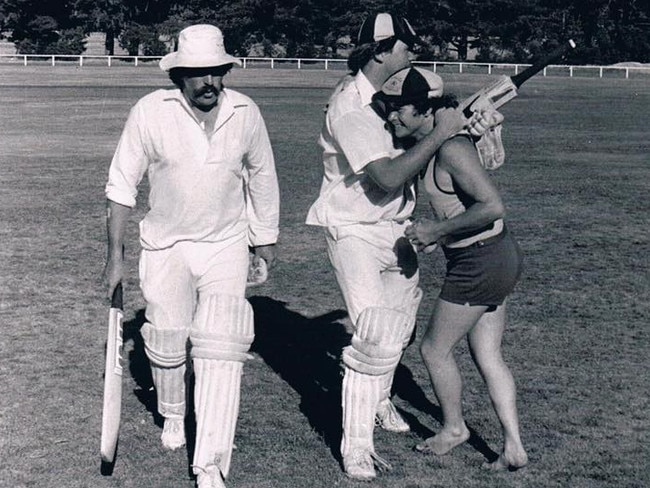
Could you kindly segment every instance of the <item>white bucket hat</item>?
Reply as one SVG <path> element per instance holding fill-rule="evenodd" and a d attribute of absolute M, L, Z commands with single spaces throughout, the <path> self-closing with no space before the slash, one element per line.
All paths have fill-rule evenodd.
<path fill-rule="evenodd" d="M 224 45 L 223 35 L 220 29 L 214 26 L 206 24 L 198 24 L 183 29 L 179 34 L 177 51 L 168 54 L 161 59 L 159 63 L 161 69 L 165 71 L 178 67 L 197 68 L 215 67 L 230 64 L 242 65 L 240 60 L 226 53 Z"/>

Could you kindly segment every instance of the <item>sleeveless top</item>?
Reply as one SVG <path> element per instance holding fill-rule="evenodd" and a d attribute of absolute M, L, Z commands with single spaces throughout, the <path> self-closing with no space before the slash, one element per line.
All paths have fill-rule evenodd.
<path fill-rule="evenodd" d="M 427 166 L 423 179 L 423 187 L 430 206 L 438 220 L 447 220 L 465 212 L 476 201 L 453 182 L 453 190 L 449 191 L 441 188 L 436 180 L 436 157 L 434 157 Z M 466 247 L 478 241 L 497 235 L 503 231 L 503 219 L 498 219 L 485 227 L 461 234 L 447 235 L 440 240 L 439 244 L 451 248 L 461 248 Z"/>

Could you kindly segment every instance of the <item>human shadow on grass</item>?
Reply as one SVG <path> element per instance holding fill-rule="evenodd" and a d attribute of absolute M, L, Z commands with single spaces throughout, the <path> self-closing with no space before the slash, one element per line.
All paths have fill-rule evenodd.
<path fill-rule="evenodd" d="M 145 353 L 144 342 L 140 330 L 146 321 L 144 309 L 140 309 L 136 313 L 133 319 L 123 323 L 123 339 L 125 346 L 129 341 L 133 341 L 133 346 L 128 355 L 128 368 L 131 375 L 136 384 L 136 388 L 134 393 L 138 399 L 154 417 L 155 424 L 162 428 L 163 422 L 163 418 L 158 414 L 156 404 L 156 395 L 154 390 L 149 361 Z"/>
<path fill-rule="evenodd" d="M 320 316 L 310 318 L 288 309 L 286 303 L 262 296 L 251 296 L 249 300 L 255 312 L 255 340 L 251 348 L 301 396 L 300 408 L 314 430 L 320 434 L 336 459 L 340 459 L 341 419 L 341 389 L 342 379 L 341 356 L 342 349 L 350 343 L 350 336 L 341 322 L 348 314 L 343 310 L 336 310 Z M 156 398 L 149 364 L 140 330 L 146 321 L 144 310 L 138 310 L 133 319 L 123 324 L 123 341 L 134 341 L 128 357 L 128 369 L 137 386 L 133 393 L 151 414 L 155 424 L 162 429 L 163 419 L 157 411 Z M 430 401 L 415 380 L 409 368 L 401 363 L 396 370 L 393 392 L 414 408 L 442 423 L 441 408 Z M 193 410 L 193 397 L 190 380 L 189 384 L 186 426 L 188 460 L 192 460 L 196 426 Z M 468 443 L 490 462 L 498 459 L 498 454 L 490 448 L 474 429 L 468 426 L 471 434 Z M 433 435 L 433 431 L 421 423 L 415 415 L 400 409 L 401 413 L 409 423 L 414 434 L 424 439 Z M 191 374 L 191 363 L 188 362 L 188 374 Z"/>
<path fill-rule="evenodd" d="M 340 458 L 341 425 L 342 421 L 341 402 L 342 368 L 341 363 L 342 348 L 350 342 L 350 337 L 340 320 L 348 316 L 345 310 L 337 310 L 315 317 L 307 317 L 287 308 L 286 303 L 263 296 L 251 296 L 249 300 L 254 310 L 255 324 L 255 338 L 252 348 L 265 362 L 270 367 L 300 395 L 300 410 L 305 416 L 314 430 L 320 435 L 336 459 Z"/>
<path fill-rule="evenodd" d="M 397 369 L 395 374 L 393 386 L 393 394 L 400 397 L 414 408 L 426 414 L 434 419 L 441 425 L 443 420 L 442 411 L 440 407 L 429 400 L 424 392 L 416 382 L 410 369 L 401 363 Z M 498 457 L 498 453 L 491 449 L 484 439 L 469 425 L 470 437 L 467 442 L 471 446 L 485 457 L 488 462 L 494 462 Z M 421 423 L 417 417 L 407 412 L 401 411 L 402 414 L 408 422 L 411 427 L 412 432 L 423 439 L 433 436 L 436 433 Z"/>

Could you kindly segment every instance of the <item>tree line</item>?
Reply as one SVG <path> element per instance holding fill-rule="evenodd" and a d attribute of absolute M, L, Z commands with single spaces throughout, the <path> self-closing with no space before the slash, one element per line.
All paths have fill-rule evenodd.
<path fill-rule="evenodd" d="M 227 50 L 238 56 L 248 56 L 328 58 L 344 57 L 352 46 L 361 23 L 368 12 L 385 11 L 397 13 L 409 19 L 418 33 L 429 41 L 430 46 L 419 53 L 419 59 L 438 60 L 458 59 L 466 60 L 471 50 L 476 54 L 476 60 L 486 62 L 525 62 L 573 38 L 580 46 L 566 62 L 573 64 L 609 64 L 623 61 L 650 62 L 650 0 L 356 0 L 166 0 L 0 0 L 0 35 L 14 43 L 18 52 L 24 54 L 82 54 L 85 48 L 84 40 L 89 32 L 102 32 L 106 34 L 105 54 L 114 55 L 114 40 L 131 55 L 162 55 L 173 49 L 175 36 L 185 26 L 196 23 L 211 23 L 223 29 Z"/>

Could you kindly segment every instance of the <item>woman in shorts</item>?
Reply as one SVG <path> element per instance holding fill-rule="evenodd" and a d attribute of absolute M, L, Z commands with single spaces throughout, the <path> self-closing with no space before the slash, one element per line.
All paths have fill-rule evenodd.
<path fill-rule="evenodd" d="M 417 446 L 418 450 L 442 456 L 471 436 L 463 417 L 461 403 L 462 379 L 452 351 L 460 340 L 467 336 L 473 359 L 486 383 L 491 401 L 503 428 L 504 446 L 498 459 L 484 466 L 497 470 L 515 470 L 527 464 L 527 455 L 520 438 L 514 379 L 502 356 L 501 344 L 506 322 L 506 298 L 512 291 L 520 275 L 522 260 L 520 248 L 504 224 L 505 209 L 499 194 L 483 167 L 472 137 L 460 134 L 445 142 L 427 167 L 420 184 L 429 200 L 436 219 L 420 219 L 407 228 L 406 235 L 417 249 L 429 251 L 437 244 L 441 247 L 448 262 L 445 280 L 420 347 L 421 353 L 443 412 L 443 429 Z M 443 83 L 439 76 L 427 70 L 410 68 L 399 72 L 386 82 L 378 96 L 395 137 L 401 141 L 418 140 L 433 129 L 437 110 L 457 106 L 454 98 L 443 94 Z"/>

